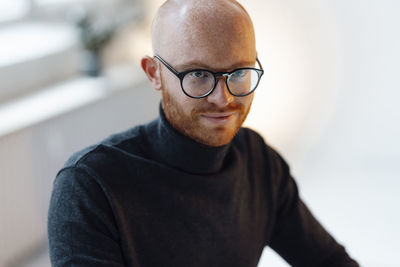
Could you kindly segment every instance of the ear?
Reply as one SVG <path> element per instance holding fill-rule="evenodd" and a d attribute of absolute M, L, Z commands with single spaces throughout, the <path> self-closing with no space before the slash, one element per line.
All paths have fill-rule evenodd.
<path fill-rule="evenodd" d="M 141 61 L 141 66 L 151 84 L 152 84 L 153 88 L 157 90 L 161 90 L 162 86 L 160 74 L 158 66 L 154 58 L 148 56 L 144 56 Z"/>

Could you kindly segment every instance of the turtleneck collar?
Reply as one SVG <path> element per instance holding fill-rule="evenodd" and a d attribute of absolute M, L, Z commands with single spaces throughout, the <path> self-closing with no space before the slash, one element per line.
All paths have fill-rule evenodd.
<path fill-rule="evenodd" d="M 158 119 L 147 125 L 146 132 L 150 148 L 153 156 L 157 161 L 192 174 L 210 174 L 219 172 L 222 168 L 224 163 L 224 160 L 231 145 L 231 143 L 218 147 L 213 147 L 202 144 L 184 135 L 178 131 L 170 124 L 166 118 L 161 105 L 160 106 L 159 111 L 160 115 Z"/>

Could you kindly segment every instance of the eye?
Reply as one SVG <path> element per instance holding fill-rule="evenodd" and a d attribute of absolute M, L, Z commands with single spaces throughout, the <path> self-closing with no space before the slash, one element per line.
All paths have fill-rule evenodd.
<path fill-rule="evenodd" d="M 203 71 L 195 71 L 191 73 L 191 76 L 194 78 L 202 78 L 206 76 L 206 73 Z"/>
<path fill-rule="evenodd" d="M 246 70 L 237 70 L 231 74 L 233 77 L 238 77 L 236 78 L 240 77 L 244 77 L 246 74 Z"/>

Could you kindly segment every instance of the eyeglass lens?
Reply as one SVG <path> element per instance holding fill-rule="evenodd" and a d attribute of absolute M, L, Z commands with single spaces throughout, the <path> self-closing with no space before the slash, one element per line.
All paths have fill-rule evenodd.
<path fill-rule="evenodd" d="M 203 70 L 199 71 L 195 71 L 187 73 L 184 77 L 182 81 L 182 86 L 186 93 L 194 97 L 199 97 L 205 95 L 211 91 L 214 87 L 215 83 L 215 79 L 213 73 L 206 71 Z M 250 69 L 239 69 L 227 76 L 227 83 L 230 90 L 232 94 L 240 96 L 241 95 L 245 95 L 254 90 L 258 83 L 259 79 L 259 74 L 256 70 Z"/>

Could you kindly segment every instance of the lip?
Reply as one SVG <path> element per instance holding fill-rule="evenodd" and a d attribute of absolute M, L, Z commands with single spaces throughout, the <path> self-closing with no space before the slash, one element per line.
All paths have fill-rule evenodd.
<path fill-rule="evenodd" d="M 225 123 L 232 119 L 235 113 L 236 112 L 225 112 L 221 113 L 206 113 L 201 115 L 201 116 L 209 121 L 216 123 Z"/>

